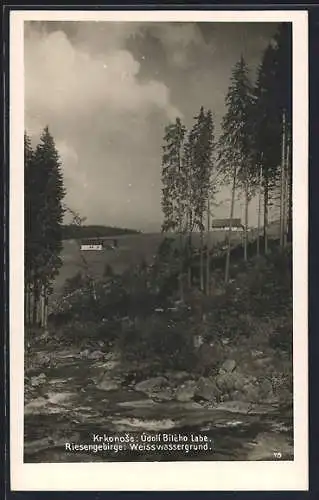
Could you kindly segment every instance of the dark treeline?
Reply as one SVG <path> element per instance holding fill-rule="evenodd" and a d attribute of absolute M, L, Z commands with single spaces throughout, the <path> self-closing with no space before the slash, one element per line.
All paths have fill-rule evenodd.
<path fill-rule="evenodd" d="M 73 239 L 90 238 L 97 238 L 110 237 L 122 235 L 139 234 L 139 231 L 131 229 L 99 225 L 84 225 L 80 226 L 74 224 L 62 225 L 62 239 L 65 240 Z"/>
<path fill-rule="evenodd" d="M 226 110 L 221 125 L 221 134 L 216 138 L 214 116 L 211 109 L 200 108 L 188 130 L 179 117 L 165 128 L 162 164 L 162 208 L 164 217 L 162 231 L 169 236 L 170 231 L 178 236 L 178 255 L 174 262 L 169 264 L 169 273 L 177 270 L 180 296 L 183 300 L 186 288 L 195 288 L 191 269 L 195 254 L 192 241 L 194 231 L 199 231 L 201 244 L 196 258 L 199 266 L 198 281 L 200 290 L 209 296 L 212 285 L 212 278 L 210 230 L 217 193 L 222 185 L 228 186 L 231 194 L 227 248 L 225 263 L 225 284 L 229 281 L 232 244 L 231 222 L 234 218 L 239 197 L 243 198 L 245 207 L 244 218 L 243 259 L 248 260 L 249 205 L 254 197 L 257 201 L 257 217 L 258 223 L 256 253 L 268 253 L 269 209 L 273 206 L 278 208 L 280 223 L 280 245 L 283 249 L 292 239 L 292 159 L 291 148 L 292 126 L 291 97 L 291 24 L 282 24 L 262 56 L 255 81 L 251 79 L 249 69 L 242 55 L 234 67 L 225 100 Z M 121 234 L 137 234 L 136 230 L 84 225 L 84 219 L 64 205 L 65 192 L 60 158 L 52 136 L 47 126 L 43 131 L 38 145 L 32 149 L 30 138 L 25 134 L 25 316 L 27 323 L 46 325 L 48 302 L 54 280 L 62 264 L 60 257 L 63 239 L 113 236 Z M 73 219 L 72 224 L 63 225 L 64 211 L 69 211 Z M 88 266 L 83 256 L 83 267 L 89 276 Z M 94 280 L 91 276 L 93 295 L 96 296 Z"/>
<path fill-rule="evenodd" d="M 179 276 L 181 299 L 186 282 L 192 288 L 191 264 L 192 260 L 192 231 L 200 231 L 201 243 L 200 247 L 199 286 L 202 291 L 209 295 L 210 285 L 210 264 L 211 256 L 209 239 L 215 196 L 222 185 L 230 186 L 231 196 L 227 252 L 225 266 L 225 282 L 229 282 L 232 228 L 231 223 L 234 217 L 237 197 L 243 197 L 245 209 L 244 218 L 243 259 L 247 260 L 249 221 L 249 204 L 253 198 L 257 198 L 257 231 L 256 254 L 268 253 L 269 208 L 273 206 L 278 208 L 280 221 L 280 246 L 285 247 L 292 237 L 292 164 L 291 145 L 292 127 L 291 96 L 291 25 L 286 23 L 281 25 L 263 54 L 255 83 L 250 76 L 250 71 L 242 55 L 234 67 L 225 100 L 226 112 L 221 124 L 221 134 L 217 141 L 214 132 L 214 122 L 212 110 L 201 107 L 192 127 L 188 131 L 180 118 L 165 128 L 162 164 L 162 206 L 164 218 L 162 229 L 165 233 L 173 232 L 180 234 L 180 269 Z M 206 231 L 206 244 L 204 237 Z"/>
<path fill-rule="evenodd" d="M 27 134 L 24 135 L 25 165 L 25 247 L 25 319 L 27 324 L 40 324 L 45 327 L 47 320 L 48 298 L 52 290 L 52 284 L 62 264 L 60 256 L 62 248 L 62 223 L 64 214 L 63 201 L 65 194 L 60 158 L 53 138 L 47 126 L 41 134 L 40 140 L 35 149 L 32 148 L 31 141 Z"/>

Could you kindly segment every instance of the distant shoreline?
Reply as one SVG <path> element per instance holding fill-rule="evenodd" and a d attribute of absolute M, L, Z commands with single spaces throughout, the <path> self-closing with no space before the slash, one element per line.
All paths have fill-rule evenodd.
<path fill-rule="evenodd" d="M 67 225 L 62 225 L 62 240 L 66 241 L 68 240 L 86 238 L 98 238 L 115 237 L 123 235 L 134 235 L 141 234 L 141 232 L 137 230 L 125 228 L 116 227 L 100 225 L 88 225 L 78 226 L 71 224 Z"/>

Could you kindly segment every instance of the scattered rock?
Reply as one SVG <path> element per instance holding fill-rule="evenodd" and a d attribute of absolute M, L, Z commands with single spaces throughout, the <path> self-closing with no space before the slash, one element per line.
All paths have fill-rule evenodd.
<path fill-rule="evenodd" d="M 243 391 L 245 396 L 245 399 L 252 402 L 259 401 L 260 399 L 260 393 L 259 388 L 252 383 L 249 383 L 243 387 Z"/>
<path fill-rule="evenodd" d="M 153 431 L 169 430 L 177 426 L 177 423 L 170 419 L 156 420 L 146 420 L 135 418 L 124 418 L 116 420 L 112 418 L 112 424 L 117 431 L 120 432 L 132 430 Z"/>
<path fill-rule="evenodd" d="M 194 398 L 195 393 L 196 389 L 196 383 L 193 381 L 187 381 L 178 389 L 177 390 L 175 396 L 177 400 L 178 401 L 183 402 L 187 402 Z"/>
<path fill-rule="evenodd" d="M 242 392 L 238 390 L 233 390 L 235 391 L 231 392 L 230 396 L 231 400 L 236 401 L 242 400 L 243 398 L 243 394 Z"/>
<path fill-rule="evenodd" d="M 111 379 L 108 373 L 105 373 L 99 380 L 97 383 L 96 387 L 101 390 L 105 391 L 109 391 L 118 390 L 120 386 L 118 382 L 114 379 Z"/>
<path fill-rule="evenodd" d="M 223 337 L 225 338 L 221 339 L 222 344 L 224 345 L 228 345 L 230 343 L 230 339 L 228 338 Z"/>
<path fill-rule="evenodd" d="M 38 352 L 35 361 L 34 359 L 34 364 L 38 366 L 46 366 L 50 364 L 51 360 L 50 356 L 44 353 L 40 352 Z"/>
<path fill-rule="evenodd" d="M 275 404 L 267 404 L 257 403 L 255 404 L 251 404 L 251 407 L 249 413 L 252 415 L 268 415 L 269 417 L 269 414 L 274 413 L 278 411 L 278 406 Z"/>
<path fill-rule="evenodd" d="M 168 374 L 168 378 L 174 380 L 178 381 L 185 380 L 189 378 L 189 373 L 185 371 L 178 371 L 174 372 L 169 372 Z"/>
<path fill-rule="evenodd" d="M 225 393 L 222 397 L 222 401 L 224 402 L 228 402 L 230 399 L 230 395 L 229 393 Z"/>
<path fill-rule="evenodd" d="M 83 359 L 87 359 L 90 352 L 89 349 L 86 349 L 80 352 L 80 357 Z"/>
<path fill-rule="evenodd" d="M 239 401 L 228 401 L 219 404 L 215 406 L 215 410 L 228 411 L 228 412 L 244 414 L 248 414 L 251 408 L 251 404 L 247 402 Z"/>
<path fill-rule="evenodd" d="M 27 415 L 36 414 L 40 413 L 47 404 L 47 399 L 43 397 L 40 397 L 36 399 L 29 402 L 24 408 L 24 413 L 25 417 Z"/>
<path fill-rule="evenodd" d="M 236 361 L 232 359 L 227 359 L 223 364 L 221 368 L 225 372 L 233 372 L 235 370 L 236 366 Z"/>
<path fill-rule="evenodd" d="M 273 399 L 274 397 L 273 387 L 270 381 L 271 380 L 263 380 L 259 386 L 260 397 L 267 400 L 269 399 Z"/>
<path fill-rule="evenodd" d="M 100 360 L 104 358 L 104 353 L 98 350 L 92 352 L 87 355 L 87 359 L 94 360 Z"/>
<path fill-rule="evenodd" d="M 206 379 L 202 378 L 199 382 L 198 386 L 195 392 L 195 396 L 201 399 L 209 401 L 213 401 L 218 399 L 221 393 L 220 389 L 217 386 L 216 382 L 209 379 Z"/>
<path fill-rule="evenodd" d="M 101 363 L 94 365 L 100 369 L 101 368 L 103 369 L 103 373 L 105 371 L 109 371 L 114 369 L 115 367 L 119 365 L 119 361 L 112 360 L 108 360 L 110 361 L 102 362 Z"/>
<path fill-rule="evenodd" d="M 228 373 L 224 372 L 226 373 L 219 373 L 219 374 L 216 378 L 216 382 L 217 386 L 223 394 L 229 392 L 233 391 L 232 390 L 236 389 L 235 384 L 236 379 L 233 373 Z"/>
<path fill-rule="evenodd" d="M 156 400 L 169 401 L 171 401 L 174 397 L 174 389 L 167 387 L 166 389 L 160 390 L 153 396 L 156 397 Z"/>
<path fill-rule="evenodd" d="M 257 350 L 252 350 L 251 353 L 252 357 L 255 358 L 259 358 L 263 356 L 264 355 L 263 351 Z"/>
<path fill-rule="evenodd" d="M 159 376 L 158 377 L 154 377 L 140 382 L 135 385 L 135 390 L 141 392 L 147 393 L 148 394 L 160 389 L 164 384 L 167 384 L 167 380 L 165 377 Z"/>
<path fill-rule="evenodd" d="M 37 387 L 41 385 L 46 382 L 46 375 L 43 373 L 41 373 L 41 374 L 37 376 L 31 377 L 30 382 L 31 386 L 33 387 Z"/>
<path fill-rule="evenodd" d="M 67 403 L 71 403 L 76 396 L 78 396 L 74 393 L 68 392 L 61 392 L 59 393 L 47 393 L 46 397 L 49 403 L 56 404 L 61 404 L 65 405 Z"/>
<path fill-rule="evenodd" d="M 102 379 L 97 385 L 96 387 L 101 390 L 106 391 L 111 391 L 119 389 L 119 387 L 118 383 L 112 380 L 106 379 Z"/>
<path fill-rule="evenodd" d="M 273 361 L 274 360 L 270 357 L 262 357 L 264 358 L 259 358 L 254 360 L 254 365 L 259 368 L 262 368 L 268 365 L 269 367 Z"/>
<path fill-rule="evenodd" d="M 243 391 L 244 387 L 247 383 L 252 383 L 253 385 L 256 381 L 256 378 L 251 376 L 246 376 L 241 373 L 236 371 L 236 372 L 232 374 L 234 377 L 234 390 Z"/>

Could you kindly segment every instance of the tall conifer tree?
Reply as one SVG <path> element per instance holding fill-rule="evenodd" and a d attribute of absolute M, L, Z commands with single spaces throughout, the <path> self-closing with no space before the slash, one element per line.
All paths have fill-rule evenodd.
<path fill-rule="evenodd" d="M 226 97 L 226 106 L 227 110 L 222 122 L 222 134 L 219 141 L 220 147 L 220 162 L 221 166 L 224 170 L 224 180 L 228 183 L 232 183 L 232 189 L 228 238 L 228 246 L 226 258 L 225 273 L 225 282 L 228 283 L 230 260 L 232 221 L 234 216 L 235 200 L 235 193 L 238 186 L 242 188 L 245 194 L 245 242 L 244 246 L 245 250 L 245 258 L 247 258 L 248 203 L 251 195 L 252 163 L 252 108 L 253 98 L 252 87 L 249 77 L 248 68 L 242 55 L 240 59 L 236 64 L 233 70 L 230 85 Z"/>

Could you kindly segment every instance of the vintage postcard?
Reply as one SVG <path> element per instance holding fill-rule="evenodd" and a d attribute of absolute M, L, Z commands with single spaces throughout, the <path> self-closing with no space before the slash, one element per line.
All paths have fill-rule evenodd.
<path fill-rule="evenodd" d="M 12 11 L 10 17 L 10 336 L 11 486 L 13 490 L 105 491 L 110 490 L 308 490 L 308 353 L 307 349 L 308 269 L 308 23 L 306 11 L 99 11 Z"/>

